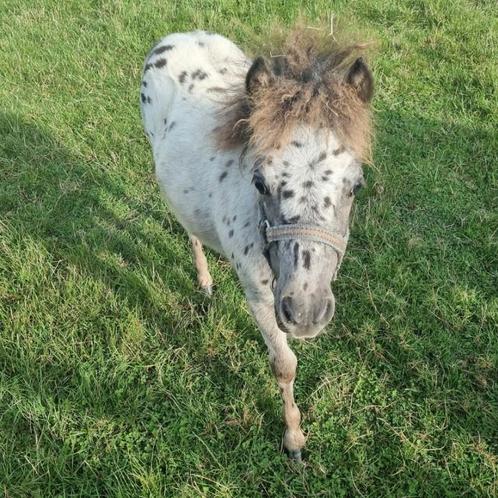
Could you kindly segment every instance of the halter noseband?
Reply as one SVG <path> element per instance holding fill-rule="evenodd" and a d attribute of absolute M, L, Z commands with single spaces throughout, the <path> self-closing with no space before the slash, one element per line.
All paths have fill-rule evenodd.
<path fill-rule="evenodd" d="M 269 248 L 272 243 L 282 240 L 288 240 L 295 239 L 308 240 L 324 244 L 334 249 L 337 254 L 338 261 L 334 277 L 334 279 L 341 264 L 346 249 L 348 238 L 348 232 L 345 237 L 338 233 L 316 225 L 308 224 L 288 224 L 271 226 L 265 214 L 263 207 L 260 206 L 261 217 L 259 224 L 259 229 L 265 246 L 264 253 L 269 261 Z"/>

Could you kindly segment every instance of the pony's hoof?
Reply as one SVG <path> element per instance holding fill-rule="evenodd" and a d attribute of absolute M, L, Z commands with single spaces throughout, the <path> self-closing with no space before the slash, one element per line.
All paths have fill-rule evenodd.
<path fill-rule="evenodd" d="M 213 287 L 212 285 L 208 285 L 206 286 L 202 286 L 201 289 L 202 292 L 209 297 L 211 297 L 213 293 Z"/>
<path fill-rule="evenodd" d="M 301 450 L 287 450 L 287 452 L 289 459 L 297 463 L 303 463 Z"/>

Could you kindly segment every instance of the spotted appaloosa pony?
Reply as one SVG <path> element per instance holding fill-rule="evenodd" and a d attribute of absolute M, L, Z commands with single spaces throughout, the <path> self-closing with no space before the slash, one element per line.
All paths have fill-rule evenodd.
<path fill-rule="evenodd" d="M 203 251 L 203 244 L 226 256 L 238 274 L 252 312 L 269 350 L 270 363 L 283 397 L 285 425 L 284 446 L 292 458 L 300 460 L 305 438 L 300 428 L 300 412 L 294 401 L 293 390 L 297 360 L 288 343 L 289 337 L 310 338 L 315 336 L 331 321 L 335 306 L 330 284 L 335 277 L 347 245 L 349 217 L 355 193 L 363 182 L 361 165 L 368 157 L 370 141 L 370 103 L 373 87 L 372 76 L 362 58 L 355 58 L 360 46 L 340 47 L 334 42 L 320 43 L 315 32 L 295 29 L 282 47 L 274 48 L 280 56 L 251 60 L 234 44 L 222 36 L 202 31 L 168 35 L 155 46 L 146 59 L 141 86 L 141 108 L 145 130 L 152 146 L 158 184 L 169 205 L 190 236 L 200 287 L 210 294 L 213 283 Z"/>

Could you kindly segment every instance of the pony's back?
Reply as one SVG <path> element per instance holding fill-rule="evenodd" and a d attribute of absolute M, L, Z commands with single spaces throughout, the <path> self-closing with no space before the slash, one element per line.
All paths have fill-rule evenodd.
<path fill-rule="evenodd" d="M 163 38 L 151 51 L 147 57 L 144 65 L 141 92 L 141 107 L 145 130 L 153 146 L 155 154 L 159 142 L 165 140 L 172 123 L 185 126 L 185 121 L 206 125 L 215 119 L 213 111 L 217 110 L 223 94 L 230 86 L 238 83 L 248 69 L 249 61 L 237 46 L 223 36 L 202 31 L 186 33 L 174 33 Z"/>

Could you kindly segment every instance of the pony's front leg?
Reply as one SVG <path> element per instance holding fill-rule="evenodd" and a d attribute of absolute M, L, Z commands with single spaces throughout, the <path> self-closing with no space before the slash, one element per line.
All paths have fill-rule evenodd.
<path fill-rule="evenodd" d="M 256 302 L 249 299 L 251 309 L 261 331 L 269 352 L 270 365 L 278 383 L 284 406 L 284 419 L 286 427 L 283 441 L 284 447 L 291 459 L 301 462 L 301 450 L 305 444 L 305 437 L 300 427 L 301 415 L 294 399 L 293 386 L 296 374 L 297 359 L 287 342 L 287 335 L 279 329 L 275 318 L 273 302 L 268 303 Z"/>
<path fill-rule="evenodd" d="M 291 459 L 301 462 L 301 450 L 305 444 L 305 437 L 300 427 L 301 415 L 294 399 L 293 386 L 296 374 L 297 360 L 295 355 L 289 347 L 279 351 L 270 357 L 271 366 L 279 386 L 284 405 L 284 417 L 286 428 L 283 441 L 284 446 Z"/>

